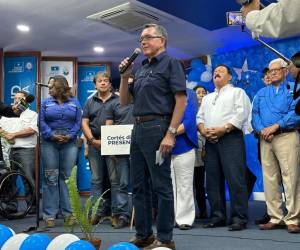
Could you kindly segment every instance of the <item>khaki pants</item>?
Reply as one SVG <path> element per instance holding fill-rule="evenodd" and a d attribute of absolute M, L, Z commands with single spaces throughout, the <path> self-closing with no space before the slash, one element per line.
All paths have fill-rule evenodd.
<path fill-rule="evenodd" d="M 300 194 L 299 161 L 299 137 L 298 132 L 292 132 L 288 133 L 283 133 L 274 137 L 270 144 L 262 139 L 260 143 L 264 185 L 264 190 L 268 212 L 271 218 L 271 222 L 278 224 L 284 222 L 286 225 L 299 223 L 300 209 Z M 282 206 L 281 183 L 283 184 L 286 200 L 286 207 L 288 211 L 286 216 L 283 215 Z"/>

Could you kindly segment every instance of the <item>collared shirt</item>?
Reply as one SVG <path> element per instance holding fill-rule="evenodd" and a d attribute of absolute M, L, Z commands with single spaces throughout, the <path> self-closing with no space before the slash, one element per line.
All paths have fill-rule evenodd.
<path fill-rule="evenodd" d="M 87 100 L 85 104 L 83 109 L 83 113 L 82 117 L 88 119 L 89 119 L 89 126 L 91 130 L 92 134 L 94 138 L 99 139 L 101 136 L 101 125 L 105 125 L 106 124 L 107 116 L 107 110 L 111 108 L 111 105 L 114 105 L 117 101 L 118 103 L 118 98 L 119 97 L 114 94 L 111 95 L 109 99 L 108 99 L 104 102 L 98 97 L 98 93 L 97 93 Z"/>
<path fill-rule="evenodd" d="M 258 35 L 270 37 L 286 37 L 298 34 L 300 31 L 300 27 L 299 23 L 300 21 L 300 0 L 278 0 L 278 3 L 274 3 L 270 4 L 261 10 L 255 10 L 248 13 L 246 17 L 246 24 L 249 29 Z"/>
<path fill-rule="evenodd" d="M 196 118 L 198 107 L 197 97 L 195 92 L 191 89 L 187 89 L 187 103 L 183 118 L 181 123 L 183 124 L 185 131 L 184 133 L 176 136 L 176 142 L 174 147 L 172 151 L 172 155 L 177 155 L 185 153 L 189 151 L 194 148 L 198 148 L 198 140 L 197 131 Z"/>
<path fill-rule="evenodd" d="M 33 129 L 36 133 L 32 135 L 25 137 L 19 138 L 15 138 L 15 143 L 11 145 L 11 147 L 16 148 L 33 148 L 36 146 L 38 129 L 37 122 L 37 120 L 38 116 L 36 112 L 29 109 L 26 109 L 25 111 L 20 114 L 20 117 L 12 118 L 2 117 L 0 120 L 0 125 L 2 129 L 10 133 L 14 133 L 29 128 Z"/>
<path fill-rule="evenodd" d="M 117 102 L 115 102 L 110 105 L 107 110 L 107 115 L 106 119 L 109 120 L 113 120 L 113 122 L 115 125 L 119 125 L 134 124 L 133 109 L 133 105 L 132 103 L 125 105 L 122 106 L 119 101 Z"/>
<path fill-rule="evenodd" d="M 247 123 L 248 119 L 251 109 L 251 103 L 247 95 L 244 90 L 240 88 L 234 87 L 230 84 L 228 84 L 221 88 L 219 92 L 216 91 L 207 95 L 203 98 L 202 103 L 198 112 L 197 117 L 197 124 L 203 123 L 205 128 L 218 127 L 223 126 L 228 123 L 232 124 L 234 126 L 239 129 L 242 129 L 245 123 Z"/>
<path fill-rule="evenodd" d="M 175 104 L 174 94 L 177 92 L 186 92 L 186 82 L 183 68 L 180 62 L 177 59 L 171 58 L 165 51 L 156 57 L 152 58 L 150 63 L 148 59 L 144 60 L 140 69 L 136 72 L 133 84 L 129 88 L 134 98 L 134 105 L 133 114 L 134 116 L 153 115 L 172 115 Z"/>
<path fill-rule="evenodd" d="M 45 99 L 42 103 L 40 113 L 40 126 L 42 137 L 48 141 L 54 134 L 63 134 L 71 136 L 72 139 L 75 140 L 80 129 L 82 112 L 80 105 L 77 99 L 73 97 L 68 99 L 67 101 L 60 105 L 54 97 L 50 97 Z"/>
<path fill-rule="evenodd" d="M 276 90 L 276 86 L 272 85 L 263 88 L 259 91 L 254 99 L 253 103 L 252 116 L 252 125 L 255 131 L 259 132 L 265 128 L 270 126 L 274 124 L 279 124 L 281 129 L 292 129 L 296 127 L 300 120 L 300 116 L 295 115 L 295 102 L 293 99 L 293 90 L 288 90 L 284 84 L 280 84 L 278 90 Z"/>

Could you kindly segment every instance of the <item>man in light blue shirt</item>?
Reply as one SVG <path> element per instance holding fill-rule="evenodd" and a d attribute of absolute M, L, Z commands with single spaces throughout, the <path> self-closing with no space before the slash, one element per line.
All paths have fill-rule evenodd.
<path fill-rule="evenodd" d="M 289 233 L 299 233 L 300 231 L 298 226 L 300 210 L 300 198 L 299 165 L 299 136 L 296 129 L 300 117 L 295 114 L 295 102 L 293 99 L 293 91 L 291 87 L 287 86 L 284 82 L 288 72 L 286 63 L 281 59 L 275 59 L 269 63 L 269 72 L 271 77 L 272 83 L 259 91 L 254 99 L 252 113 L 252 124 L 253 128 L 260 136 L 261 158 L 263 173 L 265 197 L 269 214 L 271 218 L 269 223 L 260 225 L 260 230 L 269 230 L 279 228 L 281 224 L 286 224 Z M 288 212 L 285 217 L 281 208 L 282 199 L 280 187 L 282 181 L 286 197 L 286 207 Z"/>

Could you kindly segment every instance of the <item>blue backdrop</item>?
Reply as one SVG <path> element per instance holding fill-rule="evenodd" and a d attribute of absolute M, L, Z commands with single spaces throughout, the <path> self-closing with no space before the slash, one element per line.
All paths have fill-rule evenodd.
<path fill-rule="evenodd" d="M 236 86 L 244 89 L 252 101 L 258 90 L 264 86 L 262 80 L 262 70 L 267 67 L 270 61 L 278 57 L 278 56 L 262 45 L 252 47 L 224 53 L 211 56 L 211 67 L 213 68 L 219 64 L 226 64 L 232 69 L 233 77 L 232 83 Z M 259 162 L 257 159 L 257 141 L 253 135 L 247 135 L 245 139 L 246 143 L 247 157 L 247 162 L 248 166 L 257 177 L 257 180 L 254 188 L 254 192 L 263 192 L 263 185 L 261 167 Z M 205 78 L 202 77 L 206 71 L 206 77 L 211 70 L 208 65 L 203 65 L 199 59 L 195 59 L 192 63 L 191 68 L 188 73 L 188 81 L 194 83 L 190 86 L 197 85 L 201 85 L 212 91 L 213 87 L 211 79 L 207 77 Z M 273 47 L 289 58 L 295 53 L 300 50 L 300 37 L 289 39 L 287 39 L 270 43 Z"/>
<path fill-rule="evenodd" d="M 87 99 L 89 98 L 96 92 L 93 81 L 94 76 L 99 72 L 106 72 L 107 70 L 106 65 L 78 65 L 78 98 L 81 105 L 83 107 Z M 88 161 L 84 157 L 84 148 L 82 147 L 79 154 L 78 165 L 78 170 L 77 174 L 78 178 L 78 189 L 81 191 L 90 191 L 91 187 L 91 174 L 90 167 Z"/>
<path fill-rule="evenodd" d="M 37 80 L 37 58 L 34 56 L 30 56 L 18 57 L 20 56 L 12 57 L 4 57 L 4 102 L 8 104 L 13 103 L 13 98 L 16 92 L 20 90 L 24 90 L 35 96 L 35 83 Z M 31 109 L 34 110 L 36 109 L 36 105 L 35 100 L 31 105 Z"/>

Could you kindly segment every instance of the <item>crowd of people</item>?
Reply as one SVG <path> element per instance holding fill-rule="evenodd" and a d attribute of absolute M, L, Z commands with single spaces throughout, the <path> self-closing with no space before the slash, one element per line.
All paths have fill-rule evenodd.
<path fill-rule="evenodd" d="M 68 191 L 65 182 L 76 162 L 78 147 L 76 143 L 81 129 L 87 144 L 86 154 L 92 171 L 91 192 L 94 199 L 98 198 L 110 186 L 110 196 L 99 208 L 93 224 L 97 224 L 108 215 L 112 215 L 112 226 L 116 229 L 128 226 L 131 214 L 128 190 L 132 190 L 132 201 L 135 212 L 135 221 L 136 235 L 129 241 L 144 250 L 160 247 L 176 248 L 172 239 L 174 226 L 185 231 L 193 227 L 196 217 L 209 219 L 203 228 L 211 228 L 228 226 L 228 230 L 235 231 L 246 229 L 248 220 L 248 201 L 246 152 L 244 139 L 245 129 L 255 134 L 259 142 L 268 220 L 258 226 L 262 231 L 280 228 L 284 225 L 290 233 L 299 233 L 300 205 L 299 148 L 299 136 L 298 132 L 300 117 L 296 115 L 292 88 L 284 83 L 290 69 L 294 78 L 299 78 L 299 69 L 293 66 L 289 66 L 281 59 L 272 60 L 264 71 L 265 87 L 259 90 L 252 103 L 244 90 L 231 84 L 232 75 L 231 70 L 227 65 L 219 65 L 214 69 L 213 78 L 215 89 L 212 93 L 208 93 L 204 86 L 196 86 L 194 90 L 186 89 L 184 68 L 179 61 L 169 56 L 166 51 L 167 32 L 161 25 L 149 24 L 144 27 L 140 39 L 140 44 L 146 58 L 136 73 L 132 75 L 132 64 L 121 76 L 119 94 L 113 91 L 110 76 L 106 73 L 97 73 L 94 78 L 96 93 L 85 102 L 83 110 L 64 77 L 56 76 L 49 80 L 49 97 L 42 102 L 39 118 L 35 112 L 26 110 L 17 118 L 2 118 L 0 122 L 4 138 L 12 143 L 10 157 L 24 165 L 24 171 L 33 183 L 34 148 L 37 134 L 37 121 L 40 125 L 41 141 L 41 153 L 43 168 L 43 217 L 47 227 L 54 227 L 57 216 L 61 214 L 69 223 L 73 223 Z M 101 125 L 134 124 L 131 139 L 130 155 L 116 156 L 101 156 Z M 228 186 L 230 198 L 230 215 L 226 214 L 225 180 Z M 152 233 L 153 211 L 156 215 L 157 237 Z M 28 94 L 22 91 L 16 94 L 15 99 L 22 98 Z M 120 63 L 120 68 L 129 63 L 127 58 Z M 12 127 L 8 119 L 18 119 Z M 282 199 L 281 187 L 284 187 L 285 203 Z M 210 208 L 206 209 L 206 193 Z M 163 160 L 156 161 L 159 154 Z M 293 58 L 299 60 L 299 54 Z"/>

